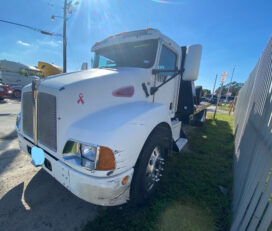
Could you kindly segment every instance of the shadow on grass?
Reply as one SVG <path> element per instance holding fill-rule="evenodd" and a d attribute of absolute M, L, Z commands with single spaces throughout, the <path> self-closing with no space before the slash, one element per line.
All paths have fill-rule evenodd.
<path fill-rule="evenodd" d="M 87 225 L 84 230 L 156 230 L 228 230 L 230 226 L 231 206 L 232 178 L 232 168 L 234 148 L 233 141 L 233 119 L 227 115 L 218 114 L 216 122 L 208 119 L 206 124 L 202 127 L 193 131 L 189 136 L 189 151 L 180 154 L 174 153 L 169 158 L 164 175 L 159 188 L 156 194 L 144 207 L 138 208 L 131 208 L 127 205 L 121 207 L 108 208 L 100 211 L 100 216 L 92 222 Z M 164 217 L 170 214 L 169 219 L 175 217 L 169 227 Z M 224 186 L 227 190 L 226 196 L 220 191 L 219 186 Z M 182 213 L 183 210 L 188 212 Z"/>

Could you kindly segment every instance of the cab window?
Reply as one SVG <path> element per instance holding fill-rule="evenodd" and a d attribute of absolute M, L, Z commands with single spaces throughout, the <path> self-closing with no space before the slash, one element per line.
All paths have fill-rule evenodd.
<path fill-rule="evenodd" d="M 101 55 L 100 56 L 98 63 L 98 68 L 109 67 L 116 67 L 116 63 L 112 60 L 108 58 Z"/>
<path fill-rule="evenodd" d="M 163 44 L 162 48 L 159 62 L 158 69 L 165 70 L 174 70 L 176 69 L 176 65 L 177 55 L 171 50 L 165 46 Z M 158 81 L 162 81 L 162 82 L 167 78 L 165 77 L 170 76 L 174 74 L 174 72 L 164 72 L 166 73 L 162 73 L 158 74 Z"/>
<path fill-rule="evenodd" d="M 129 67 L 148 68 L 153 67 L 156 56 L 158 41 L 157 39 L 155 40 L 147 40 L 134 42 L 124 43 L 119 44 L 106 47 L 99 49 L 95 52 L 94 68 L 99 68 L 122 67 Z"/>

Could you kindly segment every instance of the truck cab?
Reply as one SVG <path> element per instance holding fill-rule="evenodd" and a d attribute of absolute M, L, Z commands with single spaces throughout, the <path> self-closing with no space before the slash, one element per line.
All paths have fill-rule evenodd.
<path fill-rule="evenodd" d="M 187 141 L 181 126 L 192 118 L 200 122 L 205 119 L 206 111 L 198 109 L 197 91 L 193 83 L 197 79 L 202 49 L 200 45 L 186 46 L 182 47 L 156 29 L 148 29 L 122 33 L 111 36 L 91 47 L 95 55 L 93 68 L 84 71 L 62 74 L 50 77 L 42 81 L 35 81 L 23 89 L 22 96 L 21 112 L 17 120 L 17 131 L 21 149 L 32 157 L 32 163 L 37 166 L 41 166 L 69 190 L 77 196 L 91 203 L 106 206 L 120 205 L 129 201 L 136 204 L 143 203 L 152 196 L 159 182 L 167 160 L 167 156 L 172 149 L 179 151 L 183 148 Z"/>

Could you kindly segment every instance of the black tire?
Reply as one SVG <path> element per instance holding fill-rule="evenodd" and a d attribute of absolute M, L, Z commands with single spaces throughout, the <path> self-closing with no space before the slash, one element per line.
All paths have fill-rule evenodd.
<path fill-rule="evenodd" d="M 201 101 L 202 93 L 202 86 L 197 86 L 195 87 L 196 95 L 196 105 L 199 105 Z"/>
<path fill-rule="evenodd" d="M 196 126 L 203 126 L 204 123 L 205 125 L 206 120 L 207 110 L 204 110 L 198 113 L 199 114 L 194 115 L 192 120 L 191 125 Z"/>
<path fill-rule="evenodd" d="M 21 98 L 21 91 L 17 90 L 16 89 L 13 93 L 14 98 L 18 98 L 16 99 Z"/>
<path fill-rule="evenodd" d="M 143 205 L 154 193 L 158 186 L 159 180 L 163 172 L 163 166 L 166 159 L 171 146 L 171 131 L 169 131 L 169 128 L 162 126 L 164 127 L 157 127 L 151 134 L 147 140 L 142 150 L 135 166 L 134 173 L 131 186 L 130 195 L 130 204 L 134 206 L 137 205 Z M 159 171 L 155 171 L 157 175 L 156 181 L 151 188 L 149 187 L 150 179 L 147 172 L 150 165 L 151 157 L 154 153 L 155 150 L 160 150 L 158 155 L 160 159 L 154 159 L 154 165 L 155 170 L 159 168 Z"/>

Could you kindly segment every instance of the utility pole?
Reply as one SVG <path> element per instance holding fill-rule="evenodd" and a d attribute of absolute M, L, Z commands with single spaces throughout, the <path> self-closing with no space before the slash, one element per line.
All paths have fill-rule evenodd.
<path fill-rule="evenodd" d="M 63 16 L 52 15 L 51 18 L 52 22 L 53 20 L 54 22 L 55 18 L 61 18 L 63 21 L 63 32 L 62 36 L 63 40 L 63 72 L 64 74 L 67 70 L 67 43 L 66 30 L 66 26 L 68 18 L 67 19 L 67 14 L 72 14 L 72 12 L 75 6 L 79 4 L 79 1 L 74 1 L 76 2 L 71 1 L 67 3 L 67 0 L 64 0 L 63 15 Z"/>
<path fill-rule="evenodd" d="M 215 80 L 213 88 L 212 99 L 214 97 L 214 93 L 216 85 L 218 74 L 216 74 Z"/>
<path fill-rule="evenodd" d="M 232 81 L 234 73 L 236 66 L 237 65 L 235 65 L 232 71 L 232 73 L 230 83 L 228 87 L 226 99 L 226 102 L 228 102 L 229 92 L 230 88 L 232 84 Z"/>
<path fill-rule="evenodd" d="M 221 97 L 223 86 L 223 82 L 221 82 L 220 91 L 218 96 L 217 99 L 216 107 L 214 113 L 213 120 L 215 120 L 215 117 L 216 115 L 219 102 L 219 101 Z"/>
<path fill-rule="evenodd" d="M 218 105 L 221 97 L 223 86 L 226 81 L 227 76 L 228 74 L 227 72 L 223 72 L 221 76 L 221 83 L 219 95 L 218 94 L 216 106 L 214 113 L 213 120 L 215 120 L 215 118 L 217 111 Z"/>
<path fill-rule="evenodd" d="M 67 63 L 66 59 L 67 55 L 66 53 L 67 49 L 66 32 L 66 23 L 67 7 L 67 0 L 64 0 L 64 5 L 63 22 L 63 73 L 66 73 Z"/>

